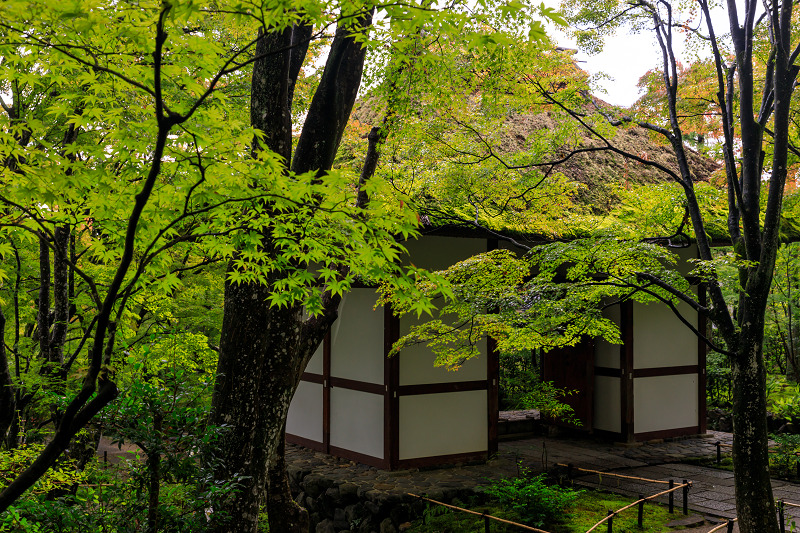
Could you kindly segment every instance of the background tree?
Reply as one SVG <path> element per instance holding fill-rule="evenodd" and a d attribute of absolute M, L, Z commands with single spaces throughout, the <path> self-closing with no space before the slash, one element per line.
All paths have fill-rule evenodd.
<path fill-rule="evenodd" d="M 709 41 L 716 80 L 715 107 L 721 122 L 728 202 L 728 233 L 738 261 L 739 284 L 735 302 L 727 301 L 713 267 L 702 276 L 710 304 L 702 306 L 690 293 L 676 289 L 657 275 L 642 273 L 640 279 L 671 292 L 673 296 L 709 318 L 720 333 L 732 365 L 734 436 L 733 454 L 739 523 L 743 532 L 778 531 L 768 470 L 765 379 L 763 348 L 765 315 L 779 243 L 781 216 L 789 160 L 793 112 L 791 106 L 797 73 L 795 62 L 798 52 L 792 2 L 766 2 L 762 13 L 757 2 L 746 1 L 742 9 L 734 2 L 728 2 L 726 8 L 730 26 L 729 40 L 711 23 L 709 3 L 701 0 L 694 5 L 702 24 L 691 26 L 690 21 L 682 17 L 678 6 L 666 1 L 606 4 L 601 10 L 574 2 L 565 3 L 581 27 L 577 34 L 586 44 L 626 23 L 652 31 L 662 52 L 662 77 L 667 121 L 662 124 L 639 121 L 639 125 L 664 136 L 678 158 L 680 172 L 672 175 L 684 192 L 687 210 L 702 261 L 709 262 L 714 258 L 702 211 L 690 175 L 679 108 L 683 87 L 673 45 L 677 27 L 693 27 Z M 610 112 L 626 124 L 637 120 Z M 762 185 L 763 176 L 770 176 L 766 186 Z"/>
<path fill-rule="evenodd" d="M 574 342 L 575 333 L 603 334 L 599 308 L 610 299 L 660 300 L 679 314 L 682 307 L 708 317 L 725 345 L 704 339 L 730 359 L 734 386 L 734 459 L 739 519 L 742 531 L 778 531 L 768 471 L 765 378 L 763 351 L 765 315 L 780 238 L 786 179 L 795 155 L 792 103 L 797 72 L 798 40 L 793 29 L 793 5 L 788 2 L 768 2 L 761 13 L 756 2 L 745 2 L 743 9 L 728 1 L 729 41 L 710 22 L 709 4 L 701 0 L 690 6 L 666 1 L 589 3 L 566 2 L 582 44 L 593 50 L 601 46 L 602 37 L 629 23 L 638 31 L 652 31 L 662 52 L 661 67 L 647 79 L 650 87 L 660 80 L 660 87 L 643 100 L 634 114 L 606 106 L 579 87 L 554 88 L 534 78 L 525 79 L 520 70 L 508 75 L 572 118 L 593 139 L 589 145 L 568 147 L 567 154 L 551 163 L 561 165 L 583 151 L 610 151 L 669 177 L 678 187 L 638 188 L 636 194 L 672 200 L 670 205 L 662 203 L 660 223 L 670 229 L 660 241 L 666 244 L 687 245 L 690 233 L 701 255 L 696 274 L 708 294 L 709 304 L 701 304 L 680 275 L 660 268 L 666 258 L 653 262 L 663 252 L 641 243 L 618 243 L 604 239 L 553 244 L 533 253 L 531 261 L 519 262 L 501 251 L 476 259 L 454 266 L 447 274 L 462 302 L 445 308 L 471 328 L 453 327 L 452 321 L 435 321 L 419 328 L 409 341 L 437 339 L 443 363 L 458 365 L 465 352 L 448 348 L 448 341 L 468 347 L 474 343 L 472 327 L 512 340 L 530 324 L 556 339 L 539 338 L 538 342 Z M 721 143 L 714 148 L 723 156 L 727 199 L 723 225 L 716 219 L 718 194 L 694 182 L 701 162 L 686 145 L 687 139 L 715 131 Z M 682 70 L 676 59 L 673 45 L 678 29 L 702 36 L 709 45 L 711 60 Z M 624 144 L 619 134 L 636 128 L 648 130 L 672 151 L 671 163 L 661 162 Z M 503 160 L 494 142 L 484 142 L 480 151 L 450 144 L 451 152 L 476 164 L 489 159 Z M 581 300 L 600 322 L 566 318 L 563 324 L 554 323 L 547 307 L 559 305 L 581 318 Z M 723 230 L 737 254 L 731 259 L 715 257 L 711 243 Z M 721 269 L 732 264 L 739 275 L 733 298 L 728 298 Z M 517 272 L 516 291 L 490 281 L 508 276 Z M 505 321 L 497 320 L 480 309 L 509 310 Z M 544 161 L 532 159 L 523 168 L 547 168 Z M 713 91 L 698 74 L 712 72 Z M 528 321 L 514 321 L 523 310 L 529 312 Z M 474 224 L 491 228 L 490 222 L 475 217 Z M 489 281 L 477 288 L 473 274 Z M 537 272 L 541 273 L 526 284 L 520 281 Z M 605 235 L 614 234 L 614 227 L 606 227 Z M 500 323 L 513 325 L 505 333 Z M 461 210 L 470 202 L 461 201 Z"/>
<path fill-rule="evenodd" d="M 36 391 L 34 377 L 54 369 L 66 376 L 58 416 L 43 452 L 0 493 L 0 509 L 5 509 L 51 467 L 78 431 L 119 394 L 115 372 L 128 361 L 119 355 L 140 342 L 141 330 L 154 321 L 152 299 L 174 296 L 188 272 L 199 271 L 238 252 L 234 280 L 254 281 L 280 268 L 294 273 L 270 295 L 276 304 L 302 302 L 310 314 L 318 311 L 320 298 L 312 280 L 291 265 L 300 260 L 316 262 L 321 256 L 308 250 L 345 249 L 336 261 L 368 263 L 359 252 L 359 235 L 385 234 L 403 228 L 410 216 L 389 203 L 374 202 L 379 215 L 367 218 L 343 207 L 352 193 L 350 177 L 332 176 L 323 184 L 310 175 L 287 175 L 276 155 L 268 150 L 251 157 L 254 134 L 237 103 L 242 70 L 256 59 L 256 40 L 239 40 L 237 31 L 253 36 L 257 27 L 291 27 L 289 12 L 265 10 L 268 19 L 256 20 L 247 10 L 262 11 L 259 4 L 239 5 L 236 10 L 216 10 L 216 3 L 142 3 L 132 6 L 90 0 L 55 4 L 23 0 L 2 4 L 2 83 L 15 100 L 2 103 L 9 119 L 2 124 L 3 193 L 0 220 L 4 266 L 16 281 L 4 291 L 3 307 L 10 301 L 15 325 L 4 330 L 14 365 L 1 365 L 3 390 Z M 281 238 L 280 252 L 264 257 L 256 233 L 267 226 Z M 62 303 L 67 294 L 69 337 L 63 339 L 64 311 L 50 312 L 47 300 Z M 36 287 L 39 300 L 37 318 L 27 309 L 26 284 Z M 17 416 L 11 394 L 2 394 L 3 424 Z M 67 276 L 54 276 L 51 287 L 46 274 L 52 264 L 67 262 Z M 36 343 L 24 327 L 26 320 L 40 326 Z M 65 254 L 61 229 L 66 227 L 74 249 Z M 53 346 L 71 351 L 50 358 Z M 382 250 L 379 256 L 392 262 L 392 250 Z M 340 228 L 330 239 L 321 228 Z M 27 334 L 31 342 L 16 342 Z"/>
<path fill-rule="evenodd" d="M 344 199 L 357 221 L 354 226 L 327 225 L 306 227 L 301 234 L 288 234 L 283 228 L 259 227 L 258 253 L 268 260 L 280 255 L 288 245 L 301 252 L 284 267 L 258 279 L 240 278 L 236 260 L 229 267 L 216 387 L 212 404 L 212 423 L 230 428 L 212 454 L 220 459 L 215 481 L 240 479 L 241 490 L 215 506 L 210 526 L 211 531 L 255 531 L 266 485 L 270 486 L 267 504 L 271 527 L 286 531 L 304 530 L 306 521 L 289 494 L 282 456 L 286 414 L 303 370 L 336 317 L 341 296 L 358 278 L 369 283 L 386 283 L 402 295 L 403 303 L 418 312 L 430 309 L 430 303 L 415 286 L 410 274 L 423 275 L 417 269 L 404 270 L 395 265 L 402 248 L 395 243 L 398 235 L 408 239 L 418 222 L 403 195 L 381 190 L 382 182 L 370 179 L 369 165 L 365 165 L 360 178 L 349 183 L 350 197 Z M 368 44 L 381 45 L 388 41 L 393 48 L 391 60 L 381 63 L 388 71 L 397 73 L 411 55 L 417 61 L 416 45 L 422 28 L 440 37 L 462 31 L 492 39 L 501 33 L 479 25 L 484 20 L 460 4 L 440 13 L 422 5 L 349 4 L 338 6 L 337 25 L 324 68 L 295 143 L 290 119 L 295 89 L 312 32 L 313 18 L 298 8 L 296 25 L 278 30 L 265 23 L 260 32 L 251 91 L 251 123 L 261 132 L 254 153 L 266 148 L 282 156 L 286 176 L 314 176 L 303 178 L 322 186 L 335 187 L 341 171 L 331 170 L 361 82 Z M 290 296 L 299 278 L 310 280 L 311 303 Z M 524 19 L 530 12 L 522 3 L 509 11 L 505 20 Z M 263 209 L 277 217 L 281 216 L 281 205 L 266 203 Z M 373 27 L 376 8 L 389 25 Z M 382 84 L 390 90 L 398 90 L 395 79 L 383 79 Z M 373 221 L 368 233 L 362 225 L 367 219 Z M 377 139 L 373 136 L 370 150 L 373 158 Z M 395 218 L 386 218 L 398 209 L 389 205 L 403 208 Z"/>

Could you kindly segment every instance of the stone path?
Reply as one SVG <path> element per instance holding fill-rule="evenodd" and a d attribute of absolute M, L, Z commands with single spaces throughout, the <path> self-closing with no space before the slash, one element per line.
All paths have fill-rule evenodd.
<path fill-rule="evenodd" d="M 436 469 L 388 472 L 346 461 L 291 445 L 287 447 L 287 456 L 292 483 L 308 495 L 319 495 L 336 488 L 371 501 L 390 505 L 409 500 L 408 493 L 425 495 L 433 499 L 449 501 L 493 480 L 518 475 L 520 466 L 535 472 L 547 471 L 566 478 L 568 469 L 563 465 L 572 464 L 573 483 L 581 486 L 598 488 L 634 497 L 654 494 L 668 488 L 665 484 L 584 473 L 577 469 L 586 469 L 664 481 L 673 479 L 677 485 L 684 479 L 692 481 L 688 502 L 690 510 L 722 519 L 735 516 L 732 472 L 679 463 L 688 457 L 716 457 L 716 442 L 730 445 L 731 434 L 712 432 L 705 436 L 664 442 L 660 441 L 634 446 L 617 445 L 579 438 L 534 438 L 501 442 L 498 455 L 483 464 Z M 774 497 L 800 505 L 800 485 L 773 480 Z M 787 507 L 787 517 L 800 523 L 800 507 Z M 680 514 L 683 493 L 675 491 L 675 512 Z M 686 531 L 704 532 L 710 530 L 710 525 Z M 667 503 L 667 495 L 657 499 Z"/>

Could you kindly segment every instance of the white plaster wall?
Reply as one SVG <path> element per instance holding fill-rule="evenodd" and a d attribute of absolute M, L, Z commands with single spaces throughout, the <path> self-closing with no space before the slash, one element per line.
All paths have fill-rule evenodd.
<path fill-rule="evenodd" d="M 330 445 L 382 459 L 384 455 L 384 396 L 358 391 L 335 387 L 330 390 Z"/>
<path fill-rule="evenodd" d="M 488 419 L 486 391 L 466 391 L 463 392 L 405 396 L 399 398 L 399 459 L 406 459 L 485 451 L 488 445 Z"/>
<path fill-rule="evenodd" d="M 620 368 L 620 351 L 621 345 L 609 343 L 601 338 L 595 339 L 595 365 L 598 366 L 612 368 Z M 621 305 L 615 305 L 604 309 L 603 316 L 611 320 L 619 327 L 621 323 Z"/>
<path fill-rule="evenodd" d="M 295 393 L 289 408 L 286 429 L 287 433 L 319 442 L 323 441 L 323 388 L 322 384 L 313 383 L 301 381 Z"/>
<path fill-rule="evenodd" d="M 384 311 L 382 306 L 373 310 L 377 297 L 374 289 L 361 288 L 353 290 L 344 296 L 339 309 L 339 317 L 331 329 L 331 376 L 373 383 L 382 384 L 384 379 Z"/>
<path fill-rule="evenodd" d="M 593 425 L 594 429 L 609 431 L 617 433 L 621 431 L 621 403 L 620 378 L 604 376 L 595 376 Z"/>
<path fill-rule="evenodd" d="M 456 371 L 450 371 L 444 368 L 436 368 L 432 365 L 436 356 L 424 345 L 409 346 L 400 353 L 399 385 L 438 383 L 486 379 L 487 343 L 483 338 L 476 346 L 481 356 L 469 360 Z M 410 253 L 410 262 L 417 266 L 434 270 L 446 269 L 457 262 L 487 251 L 487 240 L 483 239 L 425 236 L 418 240 L 410 240 L 403 243 Z M 406 335 L 412 326 L 425 321 L 425 317 L 420 321 L 413 315 L 406 315 L 400 319 L 400 336 Z M 405 263 L 409 263 L 409 256 L 403 259 Z"/>
<path fill-rule="evenodd" d="M 509 241 L 499 240 L 497 243 L 497 249 L 509 250 L 513 252 L 519 256 L 524 255 L 527 251 L 527 250 L 515 245 Z"/>
<path fill-rule="evenodd" d="M 434 367 L 435 354 L 424 344 L 411 345 L 405 348 L 395 357 L 399 357 L 399 385 L 442 383 L 465 381 L 482 380 L 486 379 L 487 355 L 487 341 L 484 337 L 477 343 L 476 348 L 479 355 L 468 360 L 457 370 L 449 370 L 443 367 Z M 417 324 L 425 319 L 419 320 L 414 316 L 407 315 L 400 319 L 400 333 L 401 337 L 409 332 L 411 325 Z"/>
<path fill-rule="evenodd" d="M 487 239 L 425 236 L 417 240 L 409 240 L 402 243 L 410 254 L 402 259 L 405 265 L 412 262 L 415 266 L 432 270 L 443 270 L 458 262 L 477 254 L 487 251 Z"/>
<path fill-rule="evenodd" d="M 634 378 L 634 432 L 638 433 L 679 428 L 698 426 L 698 388 L 697 375 L 684 375 Z"/>
<path fill-rule="evenodd" d="M 633 303 L 634 369 L 691 365 L 697 365 L 698 342 L 697 338 L 674 314 L 668 306 L 658 303 L 645 304 Z M 698 315 L 686 304 L 682 303 L 677 306 L 681 313 L 697 328 L 698 322 Z"/>
<path fill-rule="evenodd" d="M 305 371 L 309 373 L 318 374 L 320 375 L 323 374 L 323 341 L 314 353 L 307 366 Z"/>
<path fill-rule="evenodd" d="M 678 272 L 685 276 L 696 267 L 694 264 L 689 262 L 688 259 L 694 259 L 698 258 L 698 253 L 696 245 L 693 244 L 685 248 L 672 249 L 673 252 L 677 254 L 680 258 L 676 265 Z"/>

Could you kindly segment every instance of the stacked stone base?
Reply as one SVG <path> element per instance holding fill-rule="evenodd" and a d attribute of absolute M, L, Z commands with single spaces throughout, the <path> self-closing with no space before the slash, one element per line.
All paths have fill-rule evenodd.
<path fill-rule="evenodd" d="M 388 490 L 389 486 L 384 487 L 379 484 L 372 488 L 333 477 L 290 468 L 290 481 L 295 501 L 309 511 L 311 527 L 310 531 L 316 533 L 399 533 L 410 527 L 410 522 L 422 517 L 429 504 L 416 498 L 400 493 Z M 455 499 L 464 499 L 476 494 L 474 490 L 462 488 L 445 488 L 427 496 L 448 503 Z M 343 475 L 349 469 L 343 468 Z"/>

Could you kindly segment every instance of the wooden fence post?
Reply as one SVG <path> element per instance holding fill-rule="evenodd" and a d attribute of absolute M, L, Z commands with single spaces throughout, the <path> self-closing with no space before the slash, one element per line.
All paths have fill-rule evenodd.
<path fill-rule="evenodd" d="M 643 529 L 643 513 L 644 503 L 645 503 L 643 499 L 644 498 L 642 494 L 639 494 L 639 500 L 641 500 L 638 505 L 638 528 Z"/>
<path fill-rule="evenodd" d="M 688 515 L 688 496 L 689 488 L 688 481 L 684 479 L 683 482 L 684 486 L 683 487 L 683 513 L 684 515 Z"/>
<path fill-rule="evenodd" d="M 785 533 L 785 509 L 784 500 L 778 500 L 778 508 L 780 525 L 780 529 L 781 533 Z"/>
<path fill-rule="evenodd" d="M 670 514 L 674 514 L 674 491 L 670 491 L 668 495 L 668 510 Z M 669 489 L 673 489 L 674 487 L 674 480 L 670 478 L 669 483 Z"/>
<path fill-rule="evenodd" d="M 721 442 L 717 440 L 716 445 L 716 452 L 717 458 L 716 456 L 716 461 L 718 465 L 721 463 Z"/>
<path fill-rule="evenodd" d="M 734 523 L 732 519 L 728 519 L 727 526 L 727 533 L 732 533 L 733 531 L 733 525 Z"/>
<path fill-rule="evenodd" d="M 607 528 L 608 533 L 612 533 L 613 531 L 613 527 L 614 511 L 610 510 L 608 510 L 608 515 L 609 517 L 607 521 L 608 529 Z"/>

